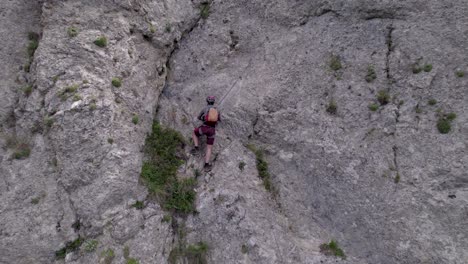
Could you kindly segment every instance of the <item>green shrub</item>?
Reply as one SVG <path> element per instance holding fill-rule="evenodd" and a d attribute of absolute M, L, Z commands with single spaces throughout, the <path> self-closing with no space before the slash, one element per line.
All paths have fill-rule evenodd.
<path fill-rule="evenodd" d="M 245 167 L 246 163 L 244 161 L 240 161 L 242 162 L 239 162 L 238 166 L 241 171 L 243 171 Z"/>
<path fill-rule="evenodd" d="M 333 115 L 335 115 L 337 112 L 337 106 L 336 102 L 332 99 L 333 100 L 330 100 L 328 105 L 326 109 L 327 112 Z"/>
<path fill-rule="evenodd" d="M 12 153 L 12 158 L 17 159 L 21 159 L 29 157 L 30 155 L 31 150 L 28 143 L 24 142 L 18 142 L 15 147 L 13 154 Z"/>
<path fill-rule="evenodd" d="M 412 65 L 412 71 L 414 74 L 418 74 L 419 73 L 423 70 L 421 66 L 417 63 L 416 63 Z"/>
<path fill-rule="evenodd" d="M 436 104 L 437 104 L 437 100 L 435 99 L 429 99 L 428 102 L 428 104 L 432 106 Z"/>
<path fill-rule="evenodd" d="M 113 144 L 114 143 L 114 139 L 112 138 L 108 138 L 107 141 L 109 144 Z"/>
<path fill-rule="evenodd" d="M 338 244 L 335 240 L 331 240 L 329 244 L 324 243 L 320 245 L 320 252 L 326 255 L 330 255 L 340 257 L 343 259 L 347 259 L 346 258 L 344 251 L 340 248 Z"/>
<path fill-rule="evenodd" d="M 32 198 L 30 202 L 32 203 L 30 204 L 34 204 L 34 205 L 39 203 L 40 199 L 40 197 L 34 197 L 36 198 Z"/>
<path fill-rule="evenodd" d="M 247 245 L 243 244 L 241 247 L 241 253 L 246 254 L 248 253 L 248 249 Z"/>
<path fill-rule="evenodd" d="M 367 72 L 365 79 L 368 83 L 369 83 L 375 80 L 377 77 L 374 67 L 371 64 L 369 67 L 368 65 Z"/>
<path fill-rule="evenodd" d="M 84 250 L 87 252 L 91 252 L 95 250 L 97 248 L 98 242 L 97 240 L 87 240 L 86 242 L 85 240 L 84 246 Z"/>
<path fill-rule="evenodd" d="M 161 220 L 161 222 L 170 222 L 172 219 L 171 215 L 166 214 L 166 215 L 163 216 Z"/>
<path fill-rule="evenodd" d="M 138 115 L 134 115 L 132 118 L 132 123 L 136 124 L 135 125 L 139 123 L 139 119 Z"/>
<path fill-rule="evenodd" d="M 332 70 L 337 71 L 341 69 L 342 67 L 341 61 L 339 57 L 335 55 L 333 55 L 330 60 L 330 64 L 329 65 Z"/>
<path fill-rule="evenodd" d="M 383 90 L 378 91 L 378 92 L 376 97 L 378 101 L 381 105 L 385 105 L 389 103 L 390 99 L 390 96 L 387 91 Z"/>
<path fill-rule="evenodd" d="M 176 176 L 178 167 L 183 163 L 180 157 L 184 155 L 183 150 L 185 143 L 182 135 L 176 131 L 169 128 L 163 128 L 155 121 L 152 128 L 152 133 L 146 138 L 144 151 L 147 157 L 147 161 L 143 163 L 141 174 L 141 178 L 151 194 L 158 198 L 163 208 L 170 210 L 174 210 L 181 213 L 190 213 L 195 211 L 194 201 L 196 196 L 194 189 L 196 183 L 195 179 L 191 178 L 179 180 Z"/>
<path fill-rule="evenodd" d="M 38 47 L 39 43 L 38 40 L 34 39 L 35 40 L 30 40 L 27 47 L 27 52 L 30 59 L 34 56 L 35 52 Z"/>
<path fill-rule="evenodd" d="M 373 103 L 368 106 L 369 110 L 373 111 L 377 111 L 379 107 L 379 105 L 375 103 Z"/>
<path fill-rule="evenodd" d="M 422 108 L 419 106 L 419 103 L 415 108 L 415 112 L 419 114 L 423 112 Z"/>
<path fill-rule="evenodd" d="M 451 129 L 451 124 L 449 120 L 445 118 L 442 117 L 441 119 L 440 117 L 437 123 L 437 129 L 438 129 L 440 133 L 445 134 L 449 133 Z"/>
<path fill-rule="evenodd" d="M 150 24 L 149 28 L 151 33 L 154 34 L 156 31 L 156 29 L 154 25 L 152 24 Z"/>
<path fill-rule="evenodd" d="M 48 128 L 52 127 L 53 123 L 54 125 L 55 119 L 50 117 L 45 117 L 44 120 L 44 125 Z"/>
<path fill-rule="evenodd" d="M 74 84 L 66 87 L 59 92 L 58 95 L 61 99 L 63 101 L 67 100 L 70 96 L 75 95 L 79 87 L 79 85 L 78 84 Z"/>
<path fill-rule="evenodd" d="M 32 85 L 28 85 L 24 87 L 23 86 L 22 90 L 25 95 L 28 96 L 32 93 L 33 89 L 33 86 Z"/>
<path fill-rule="evenodd" d="M 115 254 L 113 250 L 112 249 L 108 249 L 104 251 L 103 251 L 100 256 L 100 261 L 99 263 L 107 264 L 111 264 L 115 256 Z"/>
<path fill-rule="evenodd" d="M 55 252 L 55 255 L 56 259 L 64 259 L 67 254 L 71 252 L 77 251 L 79 249 L 83 242 L 83 238 L 79 237 L 73 241 L 67 242 L 65 246 L 59 250 Z"/>
<path fill-rule="evenodd" d="M 121 87 L 122 83 L 121 79 L 117 77 L 113 77 L 115 78 L 112 78 L 111 82 L 114 87 Z"/>
<path fill-rule="evenodd" d="M 145 206 L 143 201 L 138 201 L 138 200 L 131 206 L 139 210 L 144 209 Z"/>
<path fill-rule="evenodd" d="M 73 101 L 74 102 L 79 101 L 83 98 L 78 94 L 75 94 L 72 99 Z"/>
<path fill-rule="evenodd" d="M 194 172 L 194 177 L 196 178 L 202 175 L 201 174 L 201 173 L 199 169 L 195 169 Z"/>
<path fill-rule="evenodd" d="M 456 113 L 452 112 L 448 114 L 447 113 L 446 118 L 447 120 L 451 121 L 455 119 L 456 119 L 457 116 Z"/>
<path fill-rule="evenodd" d="M 209 17 L 210 13 L 210 4 L 208 3 L 202 3 L 200 6 L 200 15 L 202 19 L 207 19 Z"/>
<path fill-rule="evenodd" d="M 432 64 L 425 64 L 423 68 L 424 71 L 426 72 L 430 72 L 431 71 L 433 67 Z"/>
<path fill-rule="evenodd" d="M 165 31 L 168 33 L 172 32 L 171 31 L 171 24 L 170 23 L 166 23 L 165 27 Z"/>
<path fill-rule="evenodd" d="M 76 37 L 78 34 L 79 33 L 77 28 L 73 27 L 69 27 L 67 30 L 67 33 L 69 37 Z"/>
<path fill-rule="evenodd" d="M 107 38 L 105 36 L 101 36 L 97 38 L 93 43 L 98 46 L 101 47 L 106 47 L 107 45 Z"/>
<path fill-rule="evenodd" d="M 397 173 L 394 180 L 395 183 L 399 183 L 400 181 L 400 175 L 401 174 Z"/>
<path fill-rule="evenodd" d="M 128 259 L 130 255 L 130 250 L 128 246 L 125 246 L 123 250 L 123 255 L 125 259 Z"/>
<path fill-rule="evenodd" d="M 89 107 L 90 111 L 93 111 L 97 109 L 97 107 L 96 103 L 92 102 L 94 103 L 90 103 Z"/>
<path fill-rule="evenodd" d="M 126 264 L 139 264 L 139 261 L 133 258 L 129 258 L 126 260 Z"/>
<path fill-rule="evenodd" d="M 246 147 L 250 150 L 255 154 L 256 158 L 256 165 L 259 177 L 262 179 L 264 186 L 266 190 L 272 192 L 273 190 L 273 186 L 271 185 L 270 174 L 268 168 L 268 164 L 264 157 L 264 153 L 263 150 L 257 149 L 254 145 L 250 144 Z"/>
<path fill-rule="evenodd" d="M 456 76 L 460 78 L 464 77 L 465 73 L 465 72 L 460 70 L 455 72 Z"/>

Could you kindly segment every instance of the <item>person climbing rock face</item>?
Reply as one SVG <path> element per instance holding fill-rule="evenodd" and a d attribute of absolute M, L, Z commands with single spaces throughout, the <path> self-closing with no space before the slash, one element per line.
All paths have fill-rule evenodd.
<path fill-rule="evenodd" d="M 194 147 L 191 152 L 194 155 L 198 153 L 199 149 L 199 137 L 206 134 L 207 140 L 207 147 L 205 157 L 204 171 L 210 171 L 212 168 L 212 164 L 209 163 L 215 138 L 217 122 L 221 121 L 221 115 L 218 109 L 214 106 L 215 100 L 215 96 L 209 96 L 206 98 L 207 106 L 202 110 L 198 116 L 199 120 L 203 121 L 202 125 L 194 129 L 192 136 L 194 144 Z"/>

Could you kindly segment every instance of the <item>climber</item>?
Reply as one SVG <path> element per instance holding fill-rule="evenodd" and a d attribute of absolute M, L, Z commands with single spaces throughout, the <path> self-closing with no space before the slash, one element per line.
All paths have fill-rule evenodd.
<path fill-rule="evenodd" d="M 215 129 L 217 122 L 221 120 L 221 116 L 219 110 L 218 111 L 214 105 L 215 101 L 215 96 L 209 96 L 206 98 L 207 106 L 202 110 L 198 116 L 199 120 L 203 121 L 202 125 L 194 129 L 192 136 L 194 144 L 194 147 L 191 151 L 192 154 L 197 154 L 199 150 L 199 137 L 203 135 L 207 135 L 207 147 L 206 151 L 205 158 L 204 170 L 208 172 L 212 169 L 212 164 L 209 163 L 210 159 L 214 142 L 216 132 Z"/>

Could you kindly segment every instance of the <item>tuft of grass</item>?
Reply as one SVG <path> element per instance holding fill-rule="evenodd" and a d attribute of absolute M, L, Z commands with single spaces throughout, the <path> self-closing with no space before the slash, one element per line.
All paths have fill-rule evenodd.
<path fill-rule="evenodd" d="M 421 107 L 420 108 L 419 103 L 415 108 L 415 112 L 418 114 L 422 113 L 423 111 Z"/>
<path fill-rule="evenodd" d="M 417 74 L 421 72 L 423 70 L 421 66 L 420 67 L 419 63 L 414 63 L 412 66 L 412 70 L 413 74 Z"/>
<path fill-rule="evenodd" d="M 346 259 L 346 256 L 343 250 L 339 247 L 338 243 L 334 240 L 331 240 L 330 243 L 324 243 L 320 245 L 320 252 L 326 255 L 339 257 L 343 259 Z"/>
<path fill-rule="evenodd" d="M 30 203 L 35 205 L 39 203 L 40 199 L 40 197 L 34 197 L 36 198 L 32 198 L 30 202 L 32 202 Z"/>
<path fill-rule="evenodd" d="M 432 106 L 437 104 L 437 100 L 432 98 L 433 99 L 429 99 L 428 102 L 428 104 Z"/>
<path fill-rule="evenodd" d="M 168 21 L 168 24 L 167 22 L 165 26 L 165 30 L 168 34 L 169 33 L 172 31 L 171 25 Z"/>
<path fill-rule="evenodd" d="M 28 39 L 31 41 L 38 41 L 39 39 L 39 34 L 34 32 L 28 32 Z"/>
<path fill-rule="evenodd" d="M 243 244 L 241 247 L 241 253 L 246 254 L 248 253 L 248 249 L 247 245 Z"/>
<path fill-rule="evenodd" d="M 108 249 L 102 252 L 101 252 L 100 256 L 99 260 L 100 259 L 99 263 L 107 264 L 111 264 L 114 258 L 115 258 L 115 254 L 113 250 L 112 249 Z"/>
<path fill-rule="evenodd" d="M 94 41 L 93 43 L 99 47 L 106 47 L 107 45 L 107 38 L 105 36 L 101 36 L 99 37 L 95 40 Z"/>
<path fill-rule="evenodd" d="M 337 105 L 335 100 L 331 99 L 329 102 L 329 103 L 326 109 L 327 112 L 333 115 L 336 115 L 337 111 Z"/>
<path fill-rule="evenodd" d="M 255 154 L 256 158 L 256 165 L 259 177 L 262 179 L 264 186 L 267 191 L 274 192 L 273 187 L 271 183 L 270 174 L 268 168 L 268 164 L 264 157 L 264 151 L 260 149 L 258 149 L 253 145 L 248 143 L 247 148 L 250 150 Z"/>
<path fill-rule="evenodd" d="M 202 3 L 200 6 L 200 15 L 202 19 L 207 19 L 209 17 L 210 13 L 210 4 L 208 3 Z"/>
<path fill-rule="evenodd" d="M 119 88 L 117 87 L 121 87 L 122 83 L 122 80 L 120 78 L 116 77 L 115 77 L 113 78 L 112 78 L 111 82 L 113 86 Z"/>
<path fill-rule="evenodd" d="M 374 103 L 373 103 L 368 106 L 369 110 L 374 112 L 378 110 L 379 106 L 378 104 Z"/>
<path fill-rule="evenodd" d="M 369 65 L 367 69 L 367 73 L 365 79 L 368 83 L 369 83 L 375 80 L 377 77 L 374 67 L 371 65 Z"/>
<path fill-rule="evenodd" d="M 389 103 L 390 99 L 390 96 L 387 91 L 383 90 L 378 91 L 378 92 L 376 97 L 378 101 L 381 105 L 385 105 Z"/>
<path fill-rule="evenodd" d="M 456 71 L 455 73 L 457 77 L 461 78 L 465 76 L 465 72 L 460 70 Z"/>
<path fill-rule="evenodd" d="M 134 114 L 132 118 L 132 123 L 136 125 L 139 123 L 139 119 L 138 115 Z"/>
<path fill-rule="evenodd" d="M 342 64 L 340 58 L 338 56 L 334 55 L 333 54 L 330 60 L 329 66 L 333 71 L 337 71 L 341 69 L 342 68 Z"/>
<path fill-rule="evenodd" d="M 84 242 L 84 250 L 87 252 L 92 252 L 96 250 L 94 249 L 96 249 L 98 245 L 98 241 L 96 240 L 88 240 Z"/>
<path fill-rule="evenodd" d="M 457 116 L 456 113 L 452 112 L 450 113 L 445 116 L 447 120 L 452 121 L 455 119 L 456 119 Z"/>
<path fill-rule="evenodd" d="M 93 111 L 97 109 L 97 107 L 96 103 L 92 102 L 93 103 L 90 103 L 89 107 L 90 111 Z"/>
<path fill-rule="evenodd" d="M 242 162 L 239 162 L 238 166 L 241 172 L 242 171 L 243 171 L 245 167 L 246 163 L 244 161 L 240 161 Z"/>
<path fill-rule="evenodd" d="M 199 169 L 195 169 L 194 172 L 194 177 L 196 178 L 202 175 L 201 174 L 201 173 Z"/>
<path fill-rule="evenodd" d="M 400 181 L 400 175 L 401 174 L 397 173 L 394 179 L 395 184 L 396 183 L 399 183 Z"/>
<path fill-rule="evenodd" d="M 130 255 L 130 250 L 128 246 L 125 246 L 123 250 L 123 255 L 125 259 L 128 259 Z"/>
<path fill-rule="evenodd" d="M 451 125 L 450 121 L 444 118 L 439 118 L 438 122 L 437 123 L 437 129 L 438 129 L 440 133 L 445 134 L 449 133 L 451 129 Z"/>
<path fill-rule="evenodd" d="M 72 26 L 70 27 L 68 27 L 67 32 L 68 36 L 72 38 L 77 36 L 79 32 L 78 29 Z"/>
<path fill-rule="evenodd" d="M 27 52 L 30 59 L 34 56 L 35 52 L 38 47 L 39 43 L 37 39 L 32 39 L 34 40 L 30 40 L 27 47 Z"/>
<path fill-rule="evenodd" d="M 62 101 L 66 101 L 70 96 L 75 95 L 79 87 L 79 84 L 75 84 L 66 87 L 59 92 L 58 95 L 61 99 Z"/>
<path fill-rule="evenodd" d="M 154 25 L 153 24 L 149 24 L 149 29 L 152 34 L 154 34 L 156 31 L 156 29 Z"/>
<path fill-rule="evenodd" d="M 136 259 L 132 258 L 128 258 L 127 260 L 126 258 L 126 264 L 139 264 L 139 261 Z"/>
<path fill-rule="evenodd" d="M 195 193 L 194 188 L 197 181 L 193 178 L 179 180 L 176 176 L 178 167 L 183 163 L 180 156 L 183 156 L 183 150 L 185 143 L 183 136 L 178 132 L 172 129 L 161 127 L 158 122 L 154 122 L 151 135 L 146 138 L 144 151 L 147 157 L 147 161 L 143 163 L 141 174 L 141 178 L 151 194 L 155 196 L 159 199 L 161 206 L 167 210 L 173 210 L 180 213 L 191 213 L 195 211 Z"/>
<path fill-rule="evenodd" d="M 79 237 L 73 241 L 67 242 L 65 246 L 65 247 L 62 248 L 56 251 L 55 254 L 56 259 L 64 259 L 68 253 L 70 253 L 78 250 L 82 244 L 83 243 L 83 239 L 80 237 Z"/>
<path fill-rule="evenodd" d="M 114 139 L 112 138 L 108 138 L 107 141 L 109 144 L 113 144 L 114 143 Z"/>
<path fill-rule="evenodd" d="M 433 67 L 432 64 L 426 64 L 423 66 L 423 70 L 426 72 L 430 72 L 431 71 Z"/>
<path fill-rule="evenodd" d="M 44 124 L 44 126 L 48 127 L 46 128 L 51 128 L 55 121 L 55 119 L 51 117 L 45 117 L 43 122 Z"/>
<path fill-rule="evenodd" d="M 79 101 L 83 98 L 78 94 L 75 94 L 72 99 L 73 102 Z"/>
<path fill-rule="evenodd" d="M 32 85 L 28 85 L 24 87 L 23 86 L 22 90 L 25 95 L 28 96 L 32 93 L 33 89 L 33 86 Z"/>
<path fill-rule="evenodd" d="M 138 200 L 131 206 L 133 207 L 137 209 L 137 210 L 141 210 L 144 209 L 145 206 L 143 201 L 138 201 Z"/>
<path fill-rule="evenodd" d="M 163 216 L 161 220 L 161 222 L 170 222 L 172 219 L 171 215 L 166 214 L 166 215 Z"/>
<path fill-rule="evenodd" d="M 29 157 L 30 155 L 31 150 L 28 142 L 24 139 L 14 137 L 7 139 L 7 147 L 11 148 L 13 149 L 13 153 L 11 157 L 14 159 L 23 159 Z"/>
<path fill-rule="evenodd" d="M 184 254 L 188 261 L 188 263 L 193 263 L 206 264 L 207 262 L 206 258 L 206 254 L 209 248 L 207 244 L 204 242 L 197 242 L 199 243 L 189 245 L 185 250 Z"/>

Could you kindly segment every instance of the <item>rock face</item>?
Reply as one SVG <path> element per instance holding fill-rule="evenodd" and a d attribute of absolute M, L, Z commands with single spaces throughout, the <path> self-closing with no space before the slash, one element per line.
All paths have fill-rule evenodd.
<path fill-rule="evenodd" d="M 130 263 L 131 259 L 144 263 L 199 263 L 188 257 L 174 258 L 174 249 L 183 244 L 207 243 L 208 251 L 197 261 L 213 263 L 465 263 L 468 258 L 468 152 L 468 64 L 468 1 L 286 1 L 132 1 L 40 1 L 10 0 L 0 5 L 2 69 L 0 87 L 0 263 Z M 198 177 L 196 205 L 197 213 L 184 216 L 169 213 L 152 197 L 139 179 L 144 156 L 142 150 L 154 119 L 189 138 L 206 95 L 215 95 L 223 118 L 217 130 L 212 171 Z M 256 156 L 246 145 L 263 150 L 271 177 L 271 191 L 266 190 L 256 168 Z M 179 177 L 191 177 L 203 164 L 202 157 L 190 157 L 179 170 Z M 320 245 L 336 239 L 346 255 L 346 259 L 321 254 Z M 451 125 L 448 133 L 439 133 L 438 121 Z M 145 206 L 141 211 L 131 205 L 143 200 Z M 99 37 L 106 37 L 106 45 L 96 42 Z"/>

